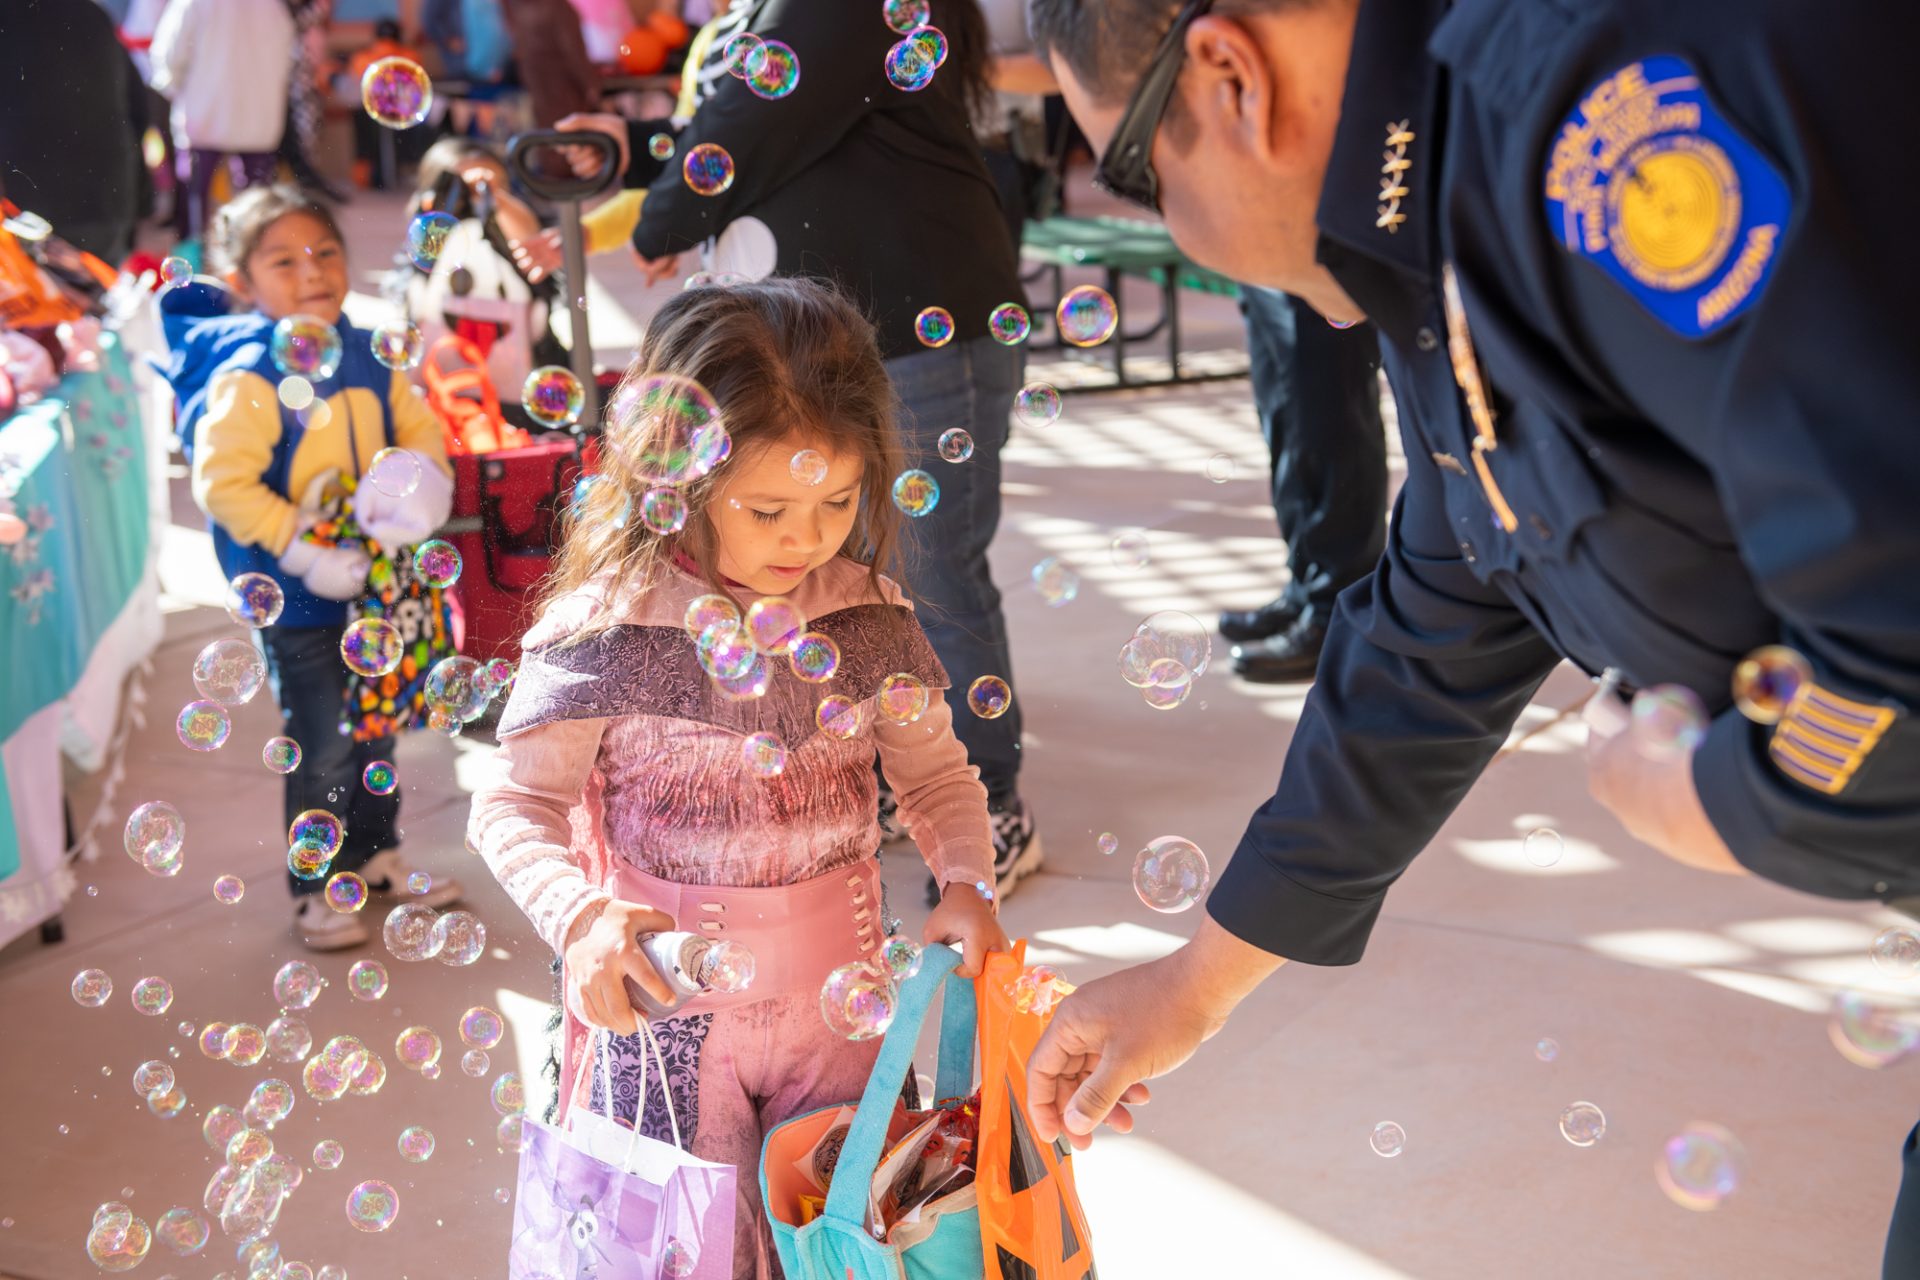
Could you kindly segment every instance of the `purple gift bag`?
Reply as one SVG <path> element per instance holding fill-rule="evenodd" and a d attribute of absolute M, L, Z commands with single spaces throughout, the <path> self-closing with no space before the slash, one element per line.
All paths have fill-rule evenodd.
<path fill-rule="evenodd" d="M 509 1280 L 731 1280 L 738 1169 L 733 1166 L 701 1161 L 681 1150 L 670 1096 L 667 1103 L 674 1145 L 642 1136 L 639 1115 L 632 1130 L 583 1106 L 570 1107 L 567 1128 L 526 1121 L 509 1261 Z M 639 1023 L 666 1093 L 663 1060 L 646 1022 Z M 604 1079 L 608 1054 L 595 1053 L 603 1078 L 601 1093 L 610 1114 L 614 1092 Z M 640 1106 L 644 1115 L 647 1090 L 643 1077 Z"/>

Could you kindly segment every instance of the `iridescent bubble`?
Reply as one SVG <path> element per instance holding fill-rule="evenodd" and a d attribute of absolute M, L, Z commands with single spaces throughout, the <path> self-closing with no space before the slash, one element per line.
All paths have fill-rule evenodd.
<path fill-rule="evenodd" d="M 800 67 L 798 59 L 791 47 L 778 40 L 763 40 L 754 64 L 743 78 L 750 91 L 762 99 L 777 100 L 787 97 L 797 86 L 800 76 Z"/>
<path fill-rule="evenodd" d="M 434 958 L 444 965 L 462 967 L 475 963 L 484 952 L 487 933 L 484 924 L 471 911 L 455 910 L 444 913 L 435 921 L 431 944 L 434 950 Z"/>
<path fill-rule="evenodd" d="M 175 1074 L 171 1066 L 165 1062 L 155 1059 L 143 1063 L 132 1072 L 131 1083 L 136 1095 L 143 1098 L 155 1093 L 166 1093 L 172 1090 L 176 1082 Z"/>
<path fill-rule="evenodd" d="M 425 349 L 424 336 L 419 327 L 405 320 L 383 322 L 370 332 L 370 347 L 375 360 L 388 369 L 402 371 L 414 369 L 422 362 Z M 395 496 L 404 496 L 412 491 L 411 487 L 395 491 L 381 484 L 378 466 L 380 455 L 376 455 L 371 472 L 378 488 Z"/>
<path fill-rule="evenodd" d="M 1034 588 L 1049 607 L 1061 607 L 1076 598 L 1080 584 L 1080 577 L 1075 571 L 1056 557 L 1046 557 L 1034 565 L 1030 575 Z"/>
<path fill-rule="evenodd" d="M 760 732 L 747 735 L 742 741 L 741 756 L 750 773 L 762 778 L 780 777 L 786 767 L 787 749 L 778 737 L 770 733 Z"/>
<path fill-rule="evenodd" d="M 759 698 L 766 693 L 771 681 L 771 668 L 765 656 L 756 653 L 747 671 L 738 676 L 729 678 L 716 678 L 715 683 L 716 690 L 725 700 L 737 702 Z"/>
<path fill-rule="evenodd" d="M 224 1154 L 226 1163 L 237 1169 L 246 1169 L 264 1160 L 274 1153 L 274 1145 L 268 1134 L 261 1130 L 248 1127 L 237 1132 L 229 1143 Z"/>
<path fill-rule="evenodd" d="M 945 309 L 937 306 L 930 306 L 918 313 L 915 322 L 915 331 L 920 343 L 929 348 L 938 348 L 947 344 L 954 337 L 955 327 L 951 313 Z"/>
<path fill-rule="evenodd" d="M 237 1109 L 223 1103 L 209 1109 L 202 1126 L 203 1137 L 208 1146 L 217 1152 L 224 1153 L 236 1134 L 246 1127 Z"/>
<path fill-rule="evenodd" d="M 850 1041 L 865 1041 L 882 1035 L 893 1020 L 897 1006 L 896 993 L 892 982 L 885 972 L 862 960 L 842 965 L 830 972 L 821 988 L 821 1007 L 826 1024 L 833 1033 Z"/>
<path fill-rule="evenodd" d="M 338 1141 L 331 1139 L 324 1139 L 315 1144 L 312 1155 L 313 1164 L 318 1168 L 324 1170 L 337 1169 L 344 1159 L 344 1149 Z"/>
<path fill-rule="evenodd" d="M 697 194 L 708 197 L 720 196 L 732 186 L 735 175 L 734 159 L 725 148 L 715 143 L 701 143 L 690 149 L 682 160 L 683 175 L 686 185 Z"/>
<path fill-rule="evenodd" d="M 528 415 L 539 425 L 550 428 L 561 428 L 578 421 L 584 405 L 584 386 L 571 370 L 559 365 L 548 365 L 534 369 L 523 382 L 520 401 Z"/>
<path fill-rule="evenodd" d="M 929 0 L 883 0 L 883 18 L 887 26 L 897 34 L 907 35 L 928 24 L 931 17 Z"/>
<path fill-rule="evenodd" d="M 511 661 L 503 657 L 496 657 L 489 660 L 485 665 L 486 680 L 495 698 L 503 698 L 511 692 L 516 675 L 516 668 Z"/>
<path fill-rule="evenodd" d="M 744 624 L 722 620 L 713 624 L 700 635 L 696 647 L 697 657 L 703 669 L 716 680 L 730 680 L 744 676 L 750 671 L 758 654 Z"/>
<path fill-rule="evenodd" d="M 1811 666 L 1800 653 L 1785 645 L 1768 645 L 1752 651 L 1735 668 L 1732 679 L 1732 690 L 1736 706 L 1748 719 L 1761 724 L 1773 724 L 1779 721 L 1801 691 L 1813 683 Z"/>
<path fill-rule="evenodd" d="M 1708 725 L 1708 715 L 1700 698 L 1689 689 L 1675 684 L 1662 684 L 1638 691 L 1631 702 L 1631 731 L 1636 749 L 1655 760 L 1674 760 L 1689 757 L 1704 739 Z"/>
<path fill-rule="evenodd" d="M 304 960 L 294 960 L 286 963 L 275 973 L 272 990 L 277 1004 L 285 1009 L 303 1010 L 310 1007 L 317 999 L 324 985 L 322 976 L 314 965 Z"/>
<path fill-rule="evenodd" d="M 1559 1128 L 1562 1135 L 1571 1145 L 1584 1148 L 1593 1146 L 1605 1135 L 1607 1123 L 1604 1113 L 1597 1105 L 1586 1101 L 1575 1101 L 1562 1111 L 1559 1118 Z"/>
<path fill-rule="evenodd" d="M 461 554 L 450 542 L 435 538 L 420 543 L 413 549 L 413 565 L 423 583 L 429 588 L 444 589 L 451 587 L 458 581 L 463 567 Z"/>
<path fill-rule="evenodd" d="M 176 1206 L 160 1216 L 154 1227 L 154 1234 L 175 1256 L 188 1257 L 197 1255 L 210 1240 L 211 1227 L 207 1217 L 187 1206 Z"/>
<path fill-rule="evenodd" d="M 1872 1069 L 1884 1067 L 1920 1047 L 1920 1019 L 1913 1010 L 1882 1003 L 1862 992 L 1849 990 L 1838 994 L 1830 1015 L 1828 1027 L 1830 1040 L 1841 1054 L 1856 1065 Z"/>
<path fill-rule="evenodd" d="M 789 660 L 794 674 L 803 681 L 816 684 L 828 681 L 837 673 L 841 660 L 839 645 L 829 636 L 820 632 L 805 632 L 794 641 Z"/>
<path fill-rule="evenodd" d="M 397 770 L 391 761 L 375 760 L 368 763 L 363 771 L 362 777 L 363 785 L 368 792 L 377 796 L 391 795 L 397 786 Z"/>
<path fill-rule="evenodd" d="M 936 69 L 943 65 L 949 53 L 949 42 L 943 32 L 933 26 L 925 26 L 911 34 L 910 39 L 921 48 L 924 55 L 930 59 Z"/>
<path fill-rule="evenodd" d="M 287 862 L 289 870 L 296 878 L 303 880 L 317 880 L 326 874 L 332 858 L 321 846 L 301 843 L 289 846 Z"/>
<path fill-rule="evenodd" d="M 192 671 L 193 681 L 202 698 L 218 702 L 230 707 L 245 704 L 255 696 L 266 680 L 265 660 L 250 642 L 229 637 L 212 641 L 198 653 Z"/>
<path fill-rule="evenodd" d="M 338 853 L 344 842 L 345 830 L 344 824 L 338 816 L 324 809 L 309 809 L 300 813 L 289 826 L 288 839 L 290 844 L 312 846 L 320 850 L 329 858 Z"/>
<path fill-rule="evenodd" d="M 436 1145 L 433 1133 L 423 1126 L 413 1125 L 402 1130 L 397 1141 L 397 1149 L 401 1158 L 411 1163 L 425 1163 L 432 1155 Z"/>
<path fill-rule="evenodd" d="M 830 736 L 842 740 L 850 740 L 858 735 L 862 725 L 862 718 L 859 704 L 842 695 L 829 695 L 821 699 L 816 711 L 816 721 L 820 728 Z"/>
<path fill-rule="evenodd" d="M 426 704 L 431 708 L 439 709 L 462 723 L 475 719 L 485 711 L 489 698 L 489 692 L 484 682 L 481 664 L 471 657 L 456 654 L 439 660 L 429 671 L 424 692 Z"/>
<path fill-rule="evenodd" d="M 697 642 L 712 627 L 720 623 L 737 624 L 741 621 L 739 612 L 734 603 L 726 597 L 708 593 L 696 598 L 688 606 L 683 618 L 683 626 L 689 637 Z"/>
<path fill-rule="evenodd" d="M 807 621 L 803 612 L 785 597 L 762 597 L 749 607 L 745 619 L 748 634 L 754 646 L 759 652 L 774 656 L 789 655 L 806 630 Z"/>
<path fill-rule="evenodd" d="M 249 1124 L 273 1126 L 288 1117 L 295 1106 L 296 1098 L 292 1085 L 283 1080 L 269 1078 L 257 1084 L 249 1097 L 246 1113 Z"/>
<path fill-rule="evenodd" d="M 385 1062 L 377 1054 L 367 1051 L 363 1057 L 356 1062 L 354 1071 L 348 1081 L 350 1090 L 358 1096 L 370 1096 L 377 1093 L 386 1081 L 388 1074 Z M 430 1062 L 423 1070 L 423 1074 L 436 1069 Z"/>
<path fill-rule="evenodd" d="M 816 486 L 824 482 L 830 469 L 827 458 L 816 450 L 810 448 L 797 451 L 790 460 L 789 471 L 796 482 L 809 486 Z"/>
<path fill-rule="evenodd" d="M 224 603 L 227 611 L 236 623 L 256 629 L 272 625 L 279 618 L 284 607 L 284 593 L 276 580 L 264 573 L 251 572 L 238 575 L 229 582 Z"/>
<path fill-rule="evenodd" d="M 177 256 L 170 256 L 163 259 L 158 273 L 161 284 L 168 288 L 181 286 L 191 282 L 194 274 L 192 264 L 185 258 Z"/>
<path fill-rule="evenodd" d="M 1154 686 L 1154 663 L 1171 658 L 1196 679 L 1203 675 L 1211 659 L 1211 634 L 1194 616 L 1178 610 L 1167 610 L 1151 615 L 1142 622 L 1119 654 L 1119 668 L 1123 679 L 1133 687 L 1145 690 Z"/>
<path fill-rule="evenodd" d="M 758 67 L 762 54 L 763 39 L 750 31 L 741 31 L 730 37 L 722 47 L 722 62 L 728 73 L 743 80 Z"/>
<path fill-rule="evenodd" d="M 275 367 L 282 375 L 297 376 L 314 381 L 324 381 L 332 377 L 339 366 L 343 351 L 339 330 L 332 324 L 312 315 L 292 314 L 277 320 L 270 338 L 270 354 Z"/>
<path fill-rule="evenodd" d="M 1077 347 L 1091 347 L 1105 342 L 1113 336 L 1118 324 L 1118 308 L 1112 296 L 1103 289 L 1092 285 L 1082 285 L 1066 291 L 1055 308 L 1059 335 L 1064 342 Z"/>
<path fill-rule="evenodd" d="M 462 1056 L 460 1065 L 463 1073 L 473 1078 L 482 1078 L 490 1071 L 491 1063 L 489 1053 L 479 1049 L 469 1049 Z"/>
<path fill-rule="evenodd" d="M 1162 836 L 1151 841 L 1136 857 L 1133 870 L 1133 885 L 1141 901 L 1150 908 L 1165 913 L 1175 913 L 1188 909 L 1203 896 L 1210 881 L 1210 867 L 1204 852 L 1191 841 L 1177 836 Z"/>
<path fill-rule="evenodd" d="M 665 132 L 652 134 L 648 141 L 648 152 L 651 158 L 658 161 L 665 161 L 671 159 L 675 150 L 675 145 L 673 137 Z"/>
<path fill-rule="evenodd" d="M 347 983 L 350 996 L 363 1001 L 375 1001 L 385 996 L 389 986 L 389 976 L 385 966 L 376 960 L 362 958 L 351 965 L 347 974 Z"/>
<path fill-rule="evenodd" d="M 1117 836 L 1110 832 L 1104 832 L 1099 835 L 1096 842 L 1099 850 L 1103 855 L 1111 856 L 1118 851 L 1119 843 Z"/>
<path fill-rule="evenodd" d="M 343 630 L 339 648 L 343 662 L 354 673 L 370 679 L 386 675 L 397 669 L 404 655 L 404 638 L 393 623 L 382 617 L 362 617 L 349 622 Z"/>
<path fill-rule="evenodd" d="M 211 700 L 196 700 L 187 704 L 179 714 L 176 726 L 177 734 L 183 745 L 200 752 L 216 750 L 224 744 L 231 732 L 231 718 L 225 707 Z"/>
<path fill-rule="evenodd" d="M 525 1145 L 525 1136 L 524 1115 L 515 1113 L 501 1118 L 496 1127 L 496 1140 L 499 1147 L 505 1153 L 513 1154 L 522 1151 Z"/>
<path fill-rule="evenodd" d="M 1110 559 L 1116 567 L 1132 570 L 1144 569 L 1150 562 L 1150 548 L 1148 540 L 1143 533 L 1129 532 L 1116 536 L 1110 546 Z"/>
<path fill-rule="evenodd" d="M 1881 931 L 1872 942 L 1869 953 L 1875 967 L 1881 972 L 1898 979 L 1911 979 L 1920 975 L 1920 933 L 1907 926 L 1894 926 Z"/>
<path fill-rule="evenodd" d="M 268 1055 L 278 1062 L 291 1064 L 303 1061 L 311 1050 L 313 1039 L 311 1031 L 305 1020 L 294 1014 L 283 1014 L 269 1023 L 265 1030 Z"/>
<path fill-rule="evenodd" d="M 430 874 L 422 870 L 415 870 L 408 875 L 406 885 L 409 892 L 417 896 L 426 894 L 431 891 L 432 879 Z"/>
<path fill-rule="evenodd" d="M 442 1041 L 431 1029 L 420 1025 L 414 1025 L 405 1029 L 396 1037 L 395 1046 L 396 1057 L 404 1067 L 416 1071 L 427 1065 L 438 1061 L 442 1052 Z"/>
<path fill-rule="evenodd" d="M 373 61 L 366 69 L 361 79 L 361 102 L 368 115 L 378 123 L 390 129 L 405 129 L 419 124 L 426 119 L 432 104 L 432 82 L 421 65 L 409 58 L 394 56 Z"/>
<path fill-rule="evenodd" d="M 135 1010 L 142 1015 L 156 1017 L 164 1014 L 173 1002 L 174 992 L 169 981 L 160 976 L 147 976 L 136 981 L 131 990 L 131 998 Z"/>
<path fill-rule="evenodd" d="M 388 949 L 396 958 L 408 962 L 423 961 L 436 956 L 439 944 L 435 939 L 436 913 L 433 908 L 418 902 L 404 902 L 392 908 L 383 925 L 383 938 Z"/>
<path fill-rule="evenodd" d="M 291 738 L 282 735 L 268 739 L 262 750 L 262 763 L 272 772 L 283 775 L 293 772 L 298 766 L 303 754 L 298 743 Z"/>
<path fill-rule="evenodd" d="M 1214 484 L 1225 484 L 1234 478 L 1237 468 L 1234 459 L 1226 453 L 1215 453 L 1209 457 L 1204 467 L 1206 478 Z"/>
<path fill-rule="evenodd" d="M 388 1182 L 370 1179 L 359 1184 L 348 1194 L 345 1207 L 348 1224 L 357 1230 L 368 1234 L 387 1231 L 398 1217 L 399 1199 L 397 1192 Z"/>
<path fill-rule="evenodd" d="M 476 1006 L 468 1009 L 461 1019 L 459 1034 L 463 1043 L 471 1048 L 482 1049 L 491 1049 L 499 1043 L 504 1033 L 504 1021 L 498 1013 L 486 1006 Z"/>
<path fill-rule="evenodd" d="M 1559 862 L 1564 851 L 1564 840 L 1557 831 L 1549 828 L 1538 828 L 1528 833 L 1522 843 L 1523 855 L 1531 865 L 1543 868 L 1554 866 Z"/>
<path fill-rule="evenodd" d="M 214 1021 L 207 1024 L 199 1031 L 199 1047 L 204 1057 L 214 1061 L 224 1059 L 227 1033 L 232 1028 L 225 1022 Z"/>
<path fill-rule="evenodd" d="M 336 872 L 329 879 L 323 894 L 330 908 L 338 912 L 345 913 L 357 912 L 363 908 L 368 898 L 368 890 L 364 880 L 356 872 Z"/>
<path fill-rule="evenodd" d="M 1726 1128 L 1713 1123 L 1694 1122 L 1667 1141 L 1655 1170 L 1656 1182 L 1671 1201 L 1684 1208 L 1698 1212 L 1712 1211 L 1737 1191 L 1744 1174 L 1746 1159 L 1743 1147 Z"/>
<path fill-rule="evenodd" d="M 895 933 L 884 940 L 878 953 L 879 962 L 896 982 L 902 982 L 914 976 L 920 969 L 923 957 L 921 946 L 910 938 Z"/>
<path fill-rule="evenodd" d="M 1177 659 L 1162 658 L 1154 660 L 1148 671 L 1148 685 L 1141 690 L 1143 699 L 1149 707 L 1159 710 L 1172 710 L 1185 703 L 1194 688 L 1193 673 Z"/>
<path fill-rule="evenodd" d="M 904 471 L 897 477 L 892 487 L 892 497 L 896 506 L 909 517 L 921 518 L 931 513 L 939 502 L 940 486 L 933 476 L 923 470 L 915 468 Z"/>
<path fill-rule="evenodd" d="M 129 816 L 124 829 L 124 843 L 130 857 L 153 874 L 170 876 L 178 872 L 182 859 L 186 827 L 183 816 L 171 805 L 163 801 L 151 801 L 136 807 Z"/>
<path fill-rule="evenodd" d="M 876 694 L 876 706 L 879 713 L 894 724 L 904 726 L 920 719 L 929 706 L 929 693 L 924 681 L 909 673 L 894 673 L 883 680 Z"/>
<path fill-rule="evenodd" d="M 90 1261 L 102 1272 L 119 1273 L 129 1271 L 144 1261 L 151 1246 L 151 1229 L 143 1219 L 134 1216 L 122 1205 L 106 1206 L 97 1214 L 86 1238 L 86 1252 Z"/>
<path fill-rule="evenodd" d="M 608 419 L 607 444 L 619 452 L 637 476 L 651 484 L 684 485 L 710 473 L 731 455 L 731 442 L 716 401 L 699 381 L 673 374 L 654 374 L 628 382 L 616 394 Z"/>
<path fill-rule="evenodd" d="M 961 463 L 970 459 L 974 451 L 974 440 L 970 433 L 963 428 L 951 428 L 941 434 L 937 443 L 938 452 L 943 459 L 951 463 Z"/>
<path fill-rule="evenodd" d="M 1382 1121 L 1375 1125 L 1369 1139 L 1370 1145 L 1375 1154 L 1387 1158 L 1397 1157 L 1404 1151 L 1406 1138 L 1405 1132 L 1401 1125 L 1391 1121 Z"/>
<path fill-rule="evenodd" d="M 163 1119 L 170 1119 L 176 1116 L 185 1108 L 187 1097 L 183 1090 L 177 1086 L 168 1092 L 149 1095 L 146 1100 L 149 1111 L 156 1116 Z"/>
<path fill-rule="evenodd" d="M 1534 1050 L 1537 1060 L 1543 1063 L 1550 1063 L 1556 1060 L 1560 1052 L 1560 1046 L 1556 1039 L 1544 1037 L 1537 1041 Z"/>
<path fill-rule="evenodd" d="M 521 1078 L 516 1072 L 505 1072 L 495 1080 L 490 1091 L 490 1102 L 497 1114 L 504 1116 L 515 1116 L 525 1111 L 524 1089 Z"/>
<path fill-rule="evenodd" d="M 884 60 L 884 70 L 889 82 L 902 91 L 918 92 L 931 83 L 937 64 L 926 47 L 909 37 L 898 42 L 890 48 Z"/>
<path fill-rule="evenodd" d="M 1030 333 L 1031 321 L 1025 308 L 1016 303 L 1008 302 L 995 307 L 989 315 L 989 332 L 994 339 L 1003 345 L 1015 345 L 1026 340 Z"/>
<path fill-rule="evenodd" d="M 277 384 L 276 393 L 279 402 L 285 407 L 298 413 L 309 410 L 318 397 L 312 383 L 305 376 L 291 375 L 284 378 Z"/>
<path fill-rule="evenodd" d="M 576 479 L 568 509 L 568 517 L 577 522 L 603 521 L 614 528 L 624 528 L 631 511 L 631 498 L 615 483 L 602 476 L 588 474 Z"/>
<path fill-rule="evenodd" d="M 698 1254 L 693 1246 L 676 1238 L 669 1238 L 661 1253 L 661 1266 L 662 1274 L 675 1280 L 681 1280 L 692 1275 L 698 1266 Z"/>
<path fill-rule="evenodd" d="M 679 489 L 668 486 L 657 486 L 647 490 L 642 497 L 640 507 L 642 523 L 656 535 L 666 536 L 680 532 L 684 527 L 689 516 L 689 509 L 686 499 Z"/>
<path fill-rule="evenodd" d="M 421 271 L 430 272 L 439 258 L 451 234 L 459 224 L 451 214 L 435 210 L 430 210 L 418 214 L 411 220 L 407 229 L 405 247 L 410 260 Z"/>
<path fill-rule="evenodd" d="M 72 981 L 70 987 L 72 998 L 83 1007 L 96 1008 L 103 1006 L 112 994 L 112 981 L 104 970 L 90 968 L 79 972 Z"/>
<path fill-rule="evenodd" d="M 1031 382 L 1024 385 L 1016 395 L 1014 409 L 1016 417 L 1029 426 L 1040 427 L 1049 425 L 1058 420 L 1062 411 L 1063 401 L 1060 393 L 1054 386 L 1041 382 Z"/>
<path fill-rule="evenodd" d="M 968 688 L 967 703 L 969 710 L 976 716 L 983 719 L 998 719 L 1012 706 L 1012 693 L 1006 681 L 998 676 L 984 675 L 975 679 Z"/>

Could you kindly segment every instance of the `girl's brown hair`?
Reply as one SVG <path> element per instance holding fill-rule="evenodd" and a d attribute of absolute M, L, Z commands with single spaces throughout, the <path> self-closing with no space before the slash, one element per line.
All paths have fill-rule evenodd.
<path fill-rule="evenodd" d="M 683 290 L 650 319 L 636 359 L 610 403 L 597 480 L 573 506 L 567 537 L 543 592 L 543 609 L 602 576 L 622 591 L 649 591 L 668 573 L 676 551 L 691 559 L 717 593 L 731 596 L 717 567 L 719 547 L 705 510 L 733 465 L 765 448 L 809 448 L 863 459 L 859 516 L 841 554 L 867 567 L 870 592 L 877 603 L 888 599 L 879 579 L 892 570 L 899 552 L 901 514 L 891 500 L 892 483 L 904 464 L 896 424 L 897 401 L 881 360 L 873 327 L 854 304 L 828 285 L 802 279 L 770 279 L 763 282 Z M 731 440 L 730 461 L 678 488 L 688 510 L 684 528 L 670 536 L 653 533 L 639 516 L 644 494 L 658 483 L 643 460 L 672 450 L 655 438 L 660 420 L 641 411 L 641 385 L 660 374 L 693 379 L 710 393 Z M 571 638 L 582 639 L 618 620 L 605 610 Z"/>
<path fill-rule="evenodd" d="M 215 216 L 208 242 L 210 250 L 208 265 L 215 274 L 237 271 L 244 275 L 247 262 L 270 227 L 286 216 L 303 214 L 319 222 L 334 239 L 344 245 L 345 239 L 331 211 L 298 188 L 277 184 L 269 186 L 249 188 L 222 206 Z"/>

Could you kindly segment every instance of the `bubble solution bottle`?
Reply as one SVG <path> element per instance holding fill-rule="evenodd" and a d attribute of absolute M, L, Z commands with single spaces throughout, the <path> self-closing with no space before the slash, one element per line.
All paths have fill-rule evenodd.
<path fill-rule="evenodd" d="M 755 961 L 752 952 L 743 944 L 729 940 L 717 940 L 688 932 L 678 931 L 639 935 L 636 942 L 676 996 L 674 1003 L 664 1006 L 631 979 L 624 980 L 631 1005 L 655 1018 L 669 1015 L 688 1000 L 710 991 L 729 995 L 745 989 L 755 976 Z"/>

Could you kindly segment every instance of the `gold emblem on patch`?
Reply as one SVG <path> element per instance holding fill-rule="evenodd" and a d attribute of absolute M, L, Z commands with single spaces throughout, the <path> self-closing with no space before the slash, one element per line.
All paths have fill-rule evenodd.
<path fill-rule="evenodd" d="M 1723 265 L 1742 220 L 1739 177 L 1721 146 L 1699 135 L 1669 135 L 1645 140 L 1633 148 L 1607 180 L 1606 205 L 1609 246 L 1622 266 L 1644 285 L 1666 291 L 1684 290 L 1704 281 Z"/>

